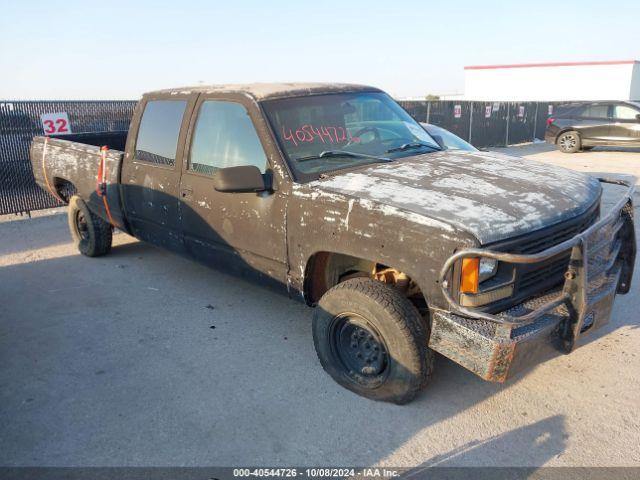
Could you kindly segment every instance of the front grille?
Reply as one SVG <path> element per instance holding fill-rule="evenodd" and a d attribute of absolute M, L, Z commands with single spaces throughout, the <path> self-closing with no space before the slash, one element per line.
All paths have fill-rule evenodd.
<path fill-rule="evenodd" d="M 555 286 L 561 283 L 570 259 L 570 251 L 540 263 L 532 264 L 515 264 L 515 271 L 514 296 L 486 307 L 487 311 L 501 311 L 521 302 L 525 299 Z M 535 254 L 566 241 L 595 223 L 599 216 L 599 200 L 592 207 L 582 214 L 559 224 L 526 234 L 520 237 L 492 245 L 488 245 L 487 248 L 498 251 L 520 254 Z"/>
<path fill-rule="evenodd" d="M 524 296 L 539 292 L 563 281 L 563 276 L 568 267 L 571 252 L 568 252 L 538 264 L 518 265 L 516 273 L 516 292 Z M 539 233 L 535 234 L 535 238 L 529 240 L 519 245 L 514 245 L 513 252 L 524 254 L 535 254 L 568 240 L 586 229 L 597 221 L 599 214 L 598 206 L 567 222 L 545 229 Z"/>
<path fill-rule="evenodd" d="M 577 234 L 585 230 L 597 220 L 599 213 L 599 208 L 594 208 L 576 218 L 562 224 L 544 229 L 545 233 L 540 238 L 536 238 L 518 246 L 515 246 L 514 253 L 529 254 L 533 254 L 538 253 L 546 249 L 563 242 L 571 238 Z"/>
<path fill-rule="evenodd" d="M 554 283 L 559 282 L 563 277 L 564 272 L 567 270 L 569 262 L 570 255 L 563 255 L 562 257 L 545 266 L 536 268 L 535 270 L 524 272 L 519 277 L 517 285 L 519 290 L 527 291 L 533 288 L 537 285 L 544 284 L 550 280 Z"/>

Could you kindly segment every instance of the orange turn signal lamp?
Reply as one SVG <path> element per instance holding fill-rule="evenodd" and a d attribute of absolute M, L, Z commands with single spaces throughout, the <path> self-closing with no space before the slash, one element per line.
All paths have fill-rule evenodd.
<path fill-rule="evenodd" d="M 460 284 L 460 291 L 463 293 L 469 293 L 474 294 L 478 293 L 479 277 L 479 268 L 480 258 L 464 258 L 462 261 Z"/>

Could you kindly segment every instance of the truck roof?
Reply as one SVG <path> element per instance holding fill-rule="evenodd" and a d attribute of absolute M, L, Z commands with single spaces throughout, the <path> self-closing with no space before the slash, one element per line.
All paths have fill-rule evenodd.
<path fill-rule="evenodd" d="M 370 91 L 381 92 L 377 88 L 365 85 L 338 83 L 304 83 L 294 82 L 292 83 L 267 83 L 233 84 L 203 85 L 165 89 L 146 93 L 145 96 L 150 96 L 156 94 L 175 94 L 196 92 L 201 93 L 243 93 L 252 97 L 256 100 L 263 100 L 290 97 L 295 97 L 315 94 L 349 92 L 360 91 Z"/>

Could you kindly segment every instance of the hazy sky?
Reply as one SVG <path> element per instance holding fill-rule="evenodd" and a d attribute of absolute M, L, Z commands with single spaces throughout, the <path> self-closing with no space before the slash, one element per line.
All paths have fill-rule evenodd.
<path fill-rule="evenodd" d="M 640 59 L 640 1 L 545 1 L 513 2 L 474 1 L 377 1 L 334 0 L 295 1 L 148 1 L 0 0 L 0 99 L 90 99 L 137 98 L 142 92 L 159 88 L 206 83 L 285 81 L 334 81 L 364 83 L 378 86 L 397 96 L 416 96 L 462 92 L 464 65 L 565 61 Z"/>

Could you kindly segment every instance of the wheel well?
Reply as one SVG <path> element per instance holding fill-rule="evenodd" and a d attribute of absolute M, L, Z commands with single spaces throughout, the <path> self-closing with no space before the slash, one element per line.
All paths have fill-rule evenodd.
<path fill-rule="evenodd" d="M 426 300 L 416 283 L 405 273 L 392 267 L 370 260 L 344 254 L 329 252 L 318 252 L 310 258 L 305 269 L 304 290 L 306 302 L 310 305 L 315 305 L 326 291 L 339 283 L 351 278 L 366 277 L 391 285 L 400 290 L 411 300 L 421 313 L 425 314 L 428 309 Z"/>
<path fill-rule="evenodd" d="M 54 187 L 58 196 L 62 199 L 67 203 L 69 203 L 69 201 L 74 194 L 78 191 L 73 183 L 65 179 L 56 177 L 54 180 Z"/>

